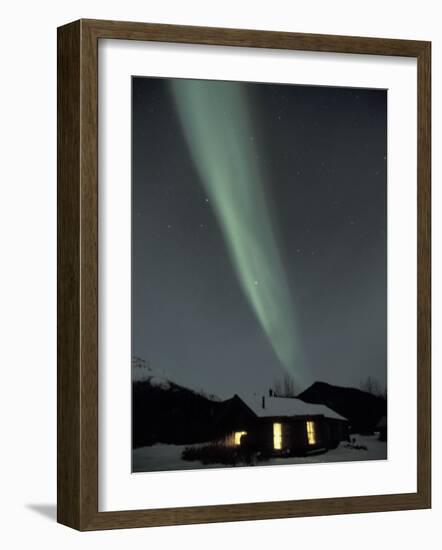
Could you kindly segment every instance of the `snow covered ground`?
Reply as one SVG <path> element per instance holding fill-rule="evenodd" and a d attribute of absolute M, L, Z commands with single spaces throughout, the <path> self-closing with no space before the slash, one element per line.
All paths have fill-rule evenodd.
<path fill-rule="evenodd" d="M 133 452 L 133 472 L 159 471 L 170 470 L 192 470 L 197 469 L 209 467 L 198 461 L 190 461 L 182 460 L 181 455 L 183 450 L 192 445 L 180 445 L 154 444 L 156 445 L 135 449 Z M 224 464 L 213 464 L 209 466 L 215 468 L 226 467 Z"/>
<path fill-rule="evenodd" d="M 345 442 L 341 442 L 337 448 L 324 453 L 312 455 L 306 457 L 284 458 L 272 458 L 265 464 L 299 464 L 314 463 L 337 462 L 373 460 L 382 460 L 387 459 L 387 443 L 378 440 L 378 435 L 367 436 L 354 435 L 350 436 L 356 441 L 353 443 Z M 356 447 L 367 447 L 365 449 Z"/>
<path fill-rule="evenodd" d="M 324 453 L 312 455 L 306 457 L 274 458 L 257 463 L 261 466 L 268 465 L 279 465 L 336 462 L 375 460 L 382 460 L 387 458 L 387 442 L 380 442 L 377 435 L 367 436 L 353 435 L 354 443 L 343 442 L 335 449 Z M 177 445 L 157 444 L 153 446 L 138 448 L 133 451 L 133 472 L 184 470 L 191 470 L 205 468 L 218 468 L 233 467 L 220 464 L 203 465 L 200 461 L 187 461 L 181 459 L 182 451 L 189 445 Z M 365 449 L 355 447 L 367 447 Z M 243 465 L 238 463 L 238 467 Z"/>

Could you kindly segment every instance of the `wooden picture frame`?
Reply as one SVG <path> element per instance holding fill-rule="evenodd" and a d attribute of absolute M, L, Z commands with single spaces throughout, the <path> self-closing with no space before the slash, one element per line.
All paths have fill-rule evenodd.
<path fill-rule="evenodd" d="M 427 508 L 431 507 L 431 456 L 430 312 L 430 197 L 431 85 L 430 80 L 431 46 L 429 42 L 387 39 L 214 28 L 93 20 L 80 20 L 58 28 L 58 461 L 58 522 L 82 531 L 92 530 L 339 514 Z M 98 167 L 98 54 L 98 41 L 103 38 L 228 46 L 412 57 L 417 59 L 418 75 L 418 172 L 418 235 L 417 426 L 417 493 L 298 500 L 128 511 L 98 512 Z"/>

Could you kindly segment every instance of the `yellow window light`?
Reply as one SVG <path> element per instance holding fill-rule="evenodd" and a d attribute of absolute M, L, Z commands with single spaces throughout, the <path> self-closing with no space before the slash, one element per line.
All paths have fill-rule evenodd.
<path fill-rule="evenodd" d="M 312 445 L 316 444 L 316 439 L 315 426 L 313 421 L 306 421 L 308 445 Z"/>
<path fill-rule="evenodd" d="M 241 431 L 239 432 L 235 432 L 234 435 L 234 443 L 237 447 L 238 446 L 241 444 L 241 438 L 242 436 L 247 434 L 247 432 L 245 431 Z"/>
<path fill-rule="evenodd" d="M 273 426 L 273 446 L 275 450 L 281 450 L 282 448 L 282 424 L 280 423 L 274 423 Z"/>

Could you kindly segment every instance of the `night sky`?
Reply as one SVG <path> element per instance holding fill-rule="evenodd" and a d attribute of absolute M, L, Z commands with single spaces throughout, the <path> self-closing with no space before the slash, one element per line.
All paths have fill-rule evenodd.
<path fill-rule="evenodd" d="M 291 372 L 301 391 L 316 380 L 356 387 L 369 375 L 385 386 L 387 371 L 387 239 L 386 235 L 387 147 L 387 92 L 383 90 L 207 81 L 193 81 L 203 94 L 193 101 L 185 98 L 186 80 L 133 77 L 133 224 L 132 255 L 132 354 L 148 361 L 153 367 L 183 385 L 213 393 L 223 398 L 242 392 L 267 391 L 275 379 Z"/>

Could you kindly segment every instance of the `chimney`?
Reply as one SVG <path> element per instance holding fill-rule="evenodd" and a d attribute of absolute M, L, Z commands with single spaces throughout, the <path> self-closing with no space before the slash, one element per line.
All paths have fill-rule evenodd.
<path fill-rule="evenodd" d="M 265 409 L 265 398 L 266 397 L 262 396 L 262 408 Z"/>
<path fill-rule="evenodd" d="M 269 392 L 269 396 L 272 397 L 273 393 L 272 389 L 270 387 Z"/>

